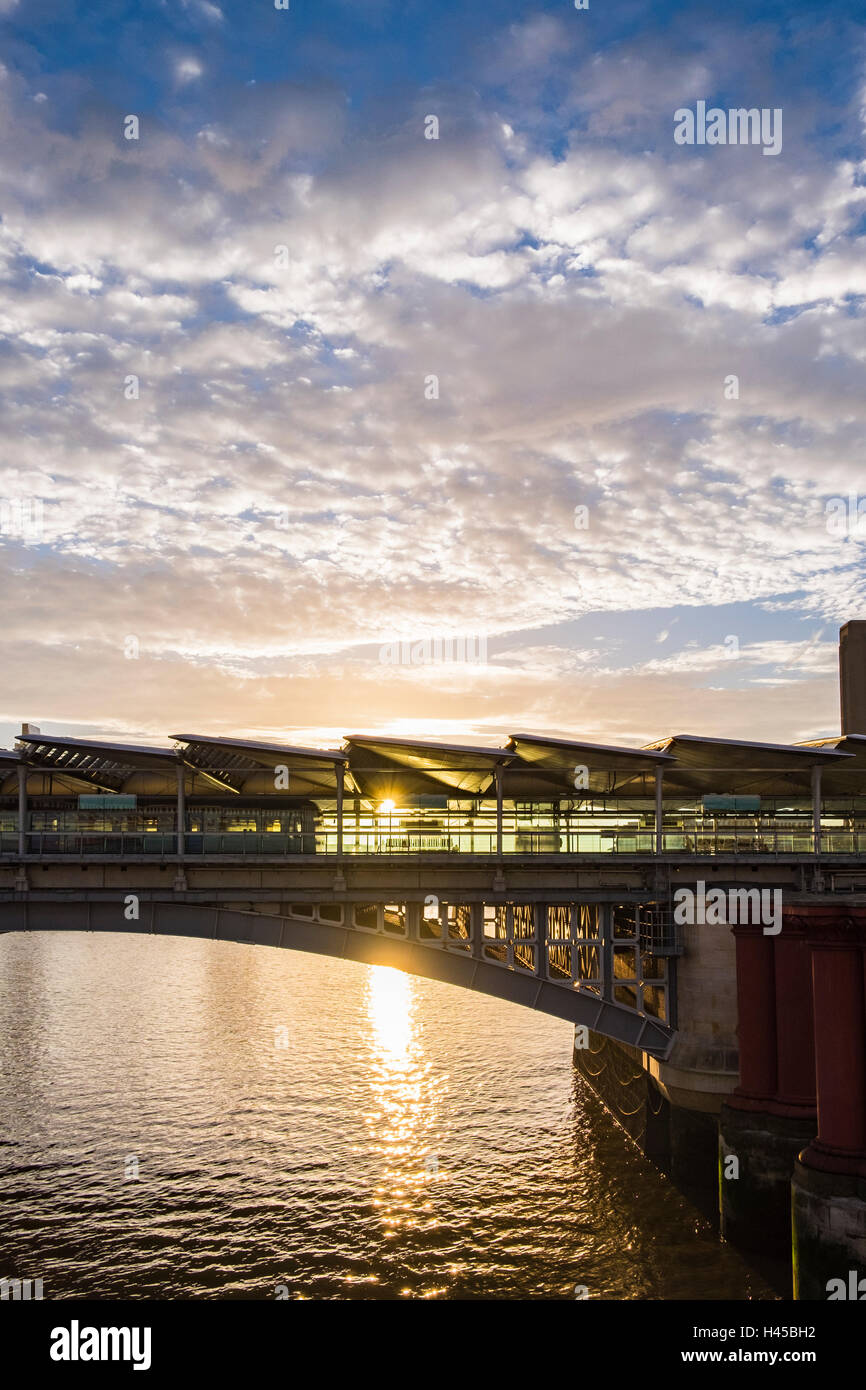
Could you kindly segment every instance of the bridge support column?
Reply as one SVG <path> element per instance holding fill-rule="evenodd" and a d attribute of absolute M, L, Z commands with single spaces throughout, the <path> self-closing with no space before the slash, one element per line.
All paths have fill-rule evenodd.
<path fill-rule="evenodd" d="M 535 957 L 535 974 L 541 979 L 547 979 L 547 968 L 548 904 L 539 902 L 535 907 L 535 932 L 536 936 Z"/>
<path fill-rule="evenodd" d="M 675 969 L 677 1035 L 667 1060 L 648 1059 L 647 1069 L 667 1103 L 664 1114 L 654 1118 L 655 1143 L 659 1142 L 658 1130 L 663 1121 L 667 1129 L 668 1158 L 664 1165 L 675 1183 L 711 1219 L 718 1219 L 718 1130 L 720 1109 L 736 1083 L 736 951 L 731 932 L 709 924 L 696 923 L 685 928 L 685 953 L 671 962 L 671 985 Z"/>
<path fill-rule="evenodd" d="M 789 917 L 784 920 L 781 936 L 764 935 L 760 925 L 740 925 L 732 931 L 736 942 L 740 1084 L 721 1110 L 719 1128 L 719 1187 L 721 1228 L 725 1237 L 743 1247 L 787 1256 L 790 1246 L 791 1214 L 791 1179 L 798 1152 L 815 1132 L 814 1069 L 810 1019 L 811 1013 L 810 957 L 804 934 Z"/>
<path fill-rule="evenodd" d="M 598 905 L 599 941 L 602 997 L 606 1000 L 613 999 L 613 908 L 610 903 L 602 903 Z M 572 950 L 577 949 L 572 945 Z"/>
<path fill-rule="evenodd" d="M 417 941 L 421 940 L 420 926 L 423 910 L 423 904 L 411 901 L 407 901 L 406 906 L 406 936 L 408 940 Z"/>
<path fill-rule="evenodd" d="M 855 1286 L 866 1277 L 866 908 L 836 909 L 802 907 L 797 913 L 806 930 L 811 956 L 817 1086 L 818 1134 L 799 1156 L 792 1184 L 792 1216 L 795 1298 L 826 1301 L 830 1293 Z"/>
<path fill-rule="evenodd" d="M 773 939 L 776 1012 L 777 1089 L 770 1111 L 777 1115 L 806 1120 L 813 1130 L 817 1123 L 814 1027 L 812 1013 L 812 985 L 811 954 L 805 930 L 796 917 L 783 917 L 783 931 Z"/>
<path fill-rule="evenodd" d="M 484 903 L 471 903 L 470 910 L 471 954 L 473 958 L 483 959 L 484 915 Z"/>

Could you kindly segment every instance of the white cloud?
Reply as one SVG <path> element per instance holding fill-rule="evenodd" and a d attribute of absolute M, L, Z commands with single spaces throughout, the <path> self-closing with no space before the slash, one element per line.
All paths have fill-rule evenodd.
<path fill-rule="evenodd" d="M 202 76 L 204 70 L 200 61 L 194 57 L 186 56 L 175 61 L 174 70 L 176 81 L 180 84 L 185 84 L 195 80 Z"/>
<path fill-rule="evenodd" d="M 0 174 L 2 295 L 0 377 L 10 397 L 1 495 L 43 497 L 46 550 L 0 547 L 7 638 L 26 656 L 6 698 L 35 718 L 32 691 L 50 691 L 51 718 L 111 717 L 118 706 L 157 728 L 199 708 L 241 727 L 252 691 L 269 728 L 288 717 L 336 728 L 353 708 L 370 721 L 428 719 L 431 728 L 525 724 L 647 738 L 681 722 L 676 700 L 730 675 L 701 709 L 728 732 L 779 731 L 782 697 L 790 732 L 808 733 L 805 698 L 832 699 L 827 644 L 793 658 L 787 644 L 743 642 L 737 663 L 717 640 L 678 651 L 669 643 L 672 621 L 651 619 L 666 658 L 618 665 L 528 634 L 594 613 L 752 602 L 814 614 L 829 625 L 856 613 L 865 598 L 860 545 L 826 531 L 825 498 L 862 488 L 862 336 L 848 295 L 861 285 L 862 169 L 806 157 L 778 178 L 765 165 L 680 159 L 672 148 L 611 156 L 598 137 L 629 129 L 648 101 L 662 100 L 665 76 L 637 58 L 583 70 L 582 111 L 593 127 L 557 159 L 491 113 L 469 120 L 458 139 L 425 142 L 408 120 L 377 141 L 352 133 L 341 94 L 277 85 L 225 92 L 219 119 L 202 119 L 189 143 L 153 119 L 130 149 L 107 120 L 57 130 L 11 78 L 2 115 L 10 133 Z M 509 649 L 482 672 L 451 672 L 428 683 L 404 672 L 389 690 L 360 648 L 396 632 L 509 635 Z M 490 59 L 520 83 L 549 61 L 562 29 L 559 20 L 514 27 Z M 203 75 L 198 58 L 174 59 L 179 84 Z M 122 661 L 123 637 L 140 637 L 142 665 Z M 729 373 L 739 377 L 739 399 L 723 394 Z M 769 696 L 755 694 L 757 680 L 782 682 Z M 588 507 L 589 527 L 574 527 L 576 505 Z M 140 378 L 138 400 L 123 393 L 129 375 Z"/>

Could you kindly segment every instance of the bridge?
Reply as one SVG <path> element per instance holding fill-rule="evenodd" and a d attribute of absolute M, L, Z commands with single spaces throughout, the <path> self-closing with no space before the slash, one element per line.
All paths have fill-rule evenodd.
<path fill-rule="evenodd" d="M 636 749 L 517 733 L 498 748 L 353 734 L 336 749 L 188 733 L 151 745 L 51 735 L 24 723 L 15 748 L 0 751 L 0 932 L 61 930 L 169 934 L 292 949 L 400 969 L 534 1008 L 577 1025 L 575 1063 L 614 1112 L 617 1100 L 605 1077 L 629 1075 L 633 1136 L 683 1183 L 697 1174 L 717 1186 L 720 1159 L 736 1158 L 740 1181 L 720 1184 L 721 1219 L 726 1234 L 747 1244 L 757 1229 L 789 1242 L 793 1211 L 799 1297 L 819 1297 L 825 1273 L 866 1265 L 866 623 L 848 625 L 842 733 L 790 745 L 679 734 Z M 756 923 L 678 922 L 673 909 L 679 889 L 699 887 L 781 893 L 783 930 L 775 935 Z"/>
<path fill-rule="evenodd" d="M 806 904 L 866 891 L 866 738 L 851 735 L 792 746 L 678 735 L 640 749 L 514 733 L 501 748 L 349 735 L 339 750 L 181 733 L 166 747 L 48 735 L 25 723 L 15 749 L 0 752 L 0 929 L 140 930 L 220 937 L 379 962 L 502 997 L 559 1016 L 659 1060 L 670 1059 L 678 1027 L 678 969 L 694 975 L 698 958 L 681 964 L 686 942 L 672 920 L 672 893 L 682 884 L 771 886 Z"/>

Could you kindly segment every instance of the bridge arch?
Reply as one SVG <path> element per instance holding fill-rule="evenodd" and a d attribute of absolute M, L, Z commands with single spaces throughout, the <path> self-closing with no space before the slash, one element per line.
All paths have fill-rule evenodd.
<path fill-rule="evenodd" d="M 125 920 L 121 901 L 42 900 L 21 898 L 0 908 L 0 931 L 87 931 L 200 938 L 301 951 L 368 964 L 386 965 L 422 978 L 434 979 L 515 1003 L 587 1028 L 664 1061 L 672 1049 L 675 1033 L 662 1022 L 586 990 L 530 974 L 437 941 L 406 940 L 365 931 L 349 923 L 333 924 L 208 904 L 160 900 L 142 901 L 140 920 Z"/>

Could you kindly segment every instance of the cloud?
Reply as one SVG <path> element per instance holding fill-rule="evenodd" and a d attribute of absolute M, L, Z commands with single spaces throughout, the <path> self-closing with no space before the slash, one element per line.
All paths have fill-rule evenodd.
<path fill-rule="evenodd" d="M 196 58 L 189 56 L 176 60 L 174 66 L 175 78 L 178 84 L 182 85 L 196 80 L 202 76 L 204 70 L 200 61 Z"/>
<path fill-rule="evenodd" d="M 0 90 L 8 153 L 0 174 L 1 376 L 9 400 L 0 496 L 42 501 L 41 537 L 0 536 L 4 632 L 26 661 L 6 692 L 10 717 L 39 698 L 54 719 L 129 719 L 157 730 L 196 714 L 223 727 L 339 726 L 348 710 L 380 727 L 391 719 L 479 729 L 517 724 L 657 737 L 680 719 L 676 698 L 729 731 L 808 732 L 806 695 L 831 711 L 834 697 L 826 642 L 786 667 L 808 632 L 858 614 L 866 597 L 859 540 L 827 531 L 826 500 L 861 487 L 864 416 L 861 321 L 863 165 L 786 135 L 784 162 L 729 148 L 717 159 L 647 138 L 667 110 L 674 73 L 686 100 L 735 59 L 731 44 L 687 55 L 624 45 L 594 56 L 560 18 L 545 15 L 502 29 L 487 64 L 497 100 L 443 84 L 366 123 L 334 82 L 226 83 L 211 106 L 197 57 L 173 58 L 175 79 L 201 102 L 186 126 L 166 109 L 143 115 L 140 140 L 123 139 L 121 107 L 87 105 L 76 122 L 59 123 L 18 72 L 7 73 Z M 665 642 L 666 660 L 601 662 L 588 641 L 569 648 L 537 634 L 585 617 L 738 604 L 773 610 L 781 632 L 774 650 L 744 629 L 737 663 L 717 639 L 695 650 Z M 397 632 L 409 638 L 468 632 L 508 643 L 488 668 L 385 680 L 370 651 Z M 538 75 L 554 74 L 566 138 L 553 150 L 539 136 Z M 425 141 L 422 111 L 441 110 L 440 140 Z M 126 635 L 139 636 L 141 664 L 123 660 Z M 659 644 L 675 620 L 653 617 Z M 520 103 L 535 89 L 537 105 L 525 120 Z M 855 97 L 842 123 L 860 118 Z"/>

